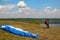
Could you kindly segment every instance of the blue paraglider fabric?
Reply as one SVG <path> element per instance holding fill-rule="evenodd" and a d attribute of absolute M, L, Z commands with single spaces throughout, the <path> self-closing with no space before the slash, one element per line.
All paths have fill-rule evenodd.
<path fill-rule="evenodd" d="M 30 33 L 27 31 L 25 31 L 19 28 L 16 28 L 10 25 L 1 25 L 0 29 L 1 29 L 8 32 L 21 36 L 24 36 L 32 38 L 38 38 L 38 36 L 39 35 Z"/>

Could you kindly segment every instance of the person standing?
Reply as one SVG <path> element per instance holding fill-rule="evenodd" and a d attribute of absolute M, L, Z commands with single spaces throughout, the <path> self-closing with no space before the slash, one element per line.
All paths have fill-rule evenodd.
<path fill-rule="evenodd" d="M 49 27 L 49 20 L 48 17 L 45 21 L 45 23 L 48 29 Z"/>

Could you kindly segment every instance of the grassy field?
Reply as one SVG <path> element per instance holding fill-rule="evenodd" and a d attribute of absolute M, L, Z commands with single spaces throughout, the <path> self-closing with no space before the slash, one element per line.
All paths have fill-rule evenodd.
<path fill-rule="evenodd" d="M 60 28 L 54 27 L 50 27 L 49 29 L 45 29 L 45 26 L 44 26 L 40 24 L 36 24 L 25 22 L 12 21 L 7 21 L 9 20 L 5 21 L 7 20 L 0 20 L 0 24 L 11 24 L 12 26 L 20 28 L 26 31 L 28 31 L 32 33 L 38 34 L 39 36 L 39 38 L 37 39 L 26 37 L 15 35 L 11 33 L 1 30 L 0 31 L 0 40 L 60 40 Z"/>

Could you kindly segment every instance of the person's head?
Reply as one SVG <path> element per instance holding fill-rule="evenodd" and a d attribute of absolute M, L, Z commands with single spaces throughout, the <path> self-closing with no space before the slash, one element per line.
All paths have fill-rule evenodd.
<path fill-rule="evenodd" d="M 48 17 L 47 20 L 49 20 Z"/>

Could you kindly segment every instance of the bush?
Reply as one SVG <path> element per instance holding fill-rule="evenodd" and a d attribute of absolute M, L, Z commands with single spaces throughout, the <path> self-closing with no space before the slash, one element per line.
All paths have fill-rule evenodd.
<path fill-rule="evenodd" d="M 35 20 L 30 23 L 36 24 L 40 24 L 40 21 L 36 20 Z"/>

